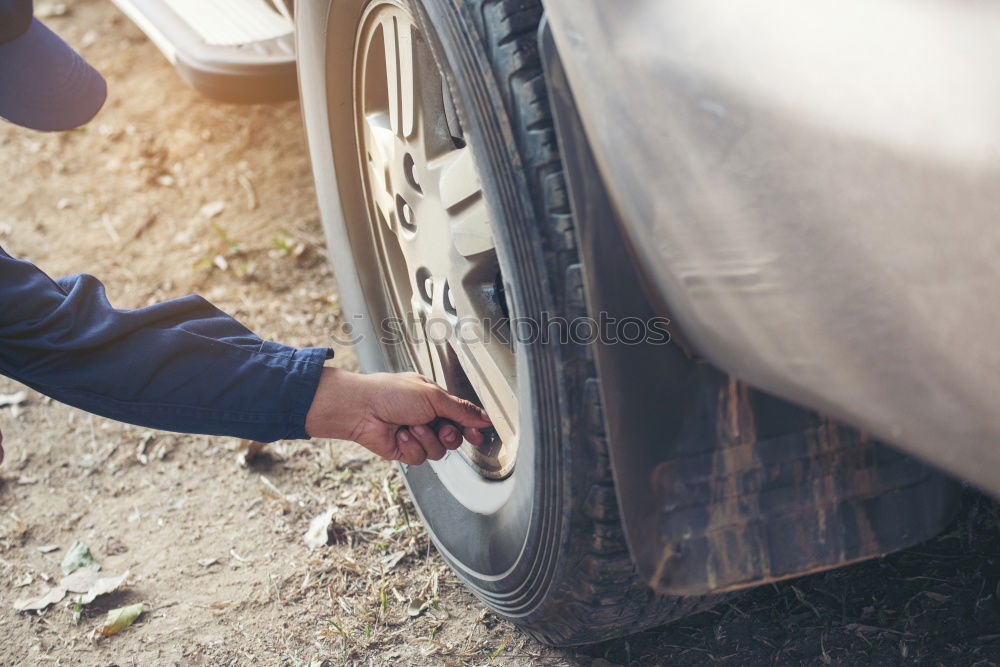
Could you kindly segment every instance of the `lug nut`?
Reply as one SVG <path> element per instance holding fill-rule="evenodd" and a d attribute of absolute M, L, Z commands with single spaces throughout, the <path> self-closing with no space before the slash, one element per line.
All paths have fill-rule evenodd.
<path fill-rule="evenodd" d="M 404 219 L 407 225 L 413 226 L 413 212 L 410 206 L 404 203 L 402 209 Z"/>
<path fill-rule="evenodd" d="M 424 287 L 425 295 L 428 301 L 432 301 L 434 292 L 434 282 L 431 277 L 427 277 L 424 282 Z"/>

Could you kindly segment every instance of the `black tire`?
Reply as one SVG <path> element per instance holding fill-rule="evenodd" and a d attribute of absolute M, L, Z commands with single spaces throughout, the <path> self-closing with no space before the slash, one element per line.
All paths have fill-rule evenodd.
<path fill-rule="evenodd" d="M 507 499 L 492 512 L 473 511 L 463 505 L 428 465 L 404 470 L 408 486 L 436 545 L 460 578 L 491 608 L 549 645 L 581 645 L 633 633 L 695 612 L 713 604 L 710 598 L 658 597 L 636 577 L 624 538 L 615 496 L 602 417 L 602 401 L 594 363 L 585 346 L 534 343 L 519 349 L 519 377 L 532 404 L 521 411 L 527 451 L 519 453 Z M 461 124 L 469 137 L 493 220 L 505 221 L 494 227 L 511 314 L 541 319 L 543 312 L 571 320 L 587 316 L 573 226 L 538 48 L 537 32 L 542 10 L 539 0 L 407 0 L 454 98 Z M 378 290 L 363 268 L 371 262 L 358 221 L 366 218 L 355 147 L 348 146 L 354 135 L 344 118 L 346 69 L 343 44 L 369 0 L 333 1 L 323 25 L 310 25 L 300 9 L 300 31 L 323 31 L 323 64 L 310 62 L 318 50 L 318 36 L 299 40 L 305 116 L 315 163 L 330 154 L 338 173 L 335 193 L 317 163 L 319 197 L 337 198 L 343 211 L 323 212 L 331 244 L 351 243 L 350 267 L 334 265 L 343 291 L 360 293 L 359 312 L 370 315 Z M 361 342 L 360 356 L 369 371 L 384 368 L 393 359 L 370 340 Z M 323 70 L 327 119 L 318 118 L 307 87 L 318 82 L 317 67 Z M 318 143 L 332 141 L 332 152 Z"/>

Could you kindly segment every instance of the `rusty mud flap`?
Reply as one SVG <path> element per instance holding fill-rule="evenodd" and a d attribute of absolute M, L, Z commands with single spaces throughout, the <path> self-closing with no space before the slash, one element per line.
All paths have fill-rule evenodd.
<path fill-rule="evenodd" d="M 836 567 L 898 550 L 934 536 L 943 529 L 957 508 L 957 484 L 921 463 L 850 428 L 754 390 L 707 367 L 698 376 L 688 415 L 672 442 L 663 442 L 666 458 L 637 483 L 649 485 L 656 500 L 654 538 L 642 546 L 646 574 L 656 590 L 681 595 L 731 590 Z"/>
<path fill-rule="evenodd" d="M 685 344 L 593 345 L 600 381 L 589 388 L 603 397 L 603 414 L 591 416 L 606 427 L 619 507 L 635 568 L 658 593 L 682 596 L 725 592 L 836 567 L 911 546 L 938 534 L 955 514 L 959 486 L 942 474 L 850 428 L 742 384 L 697 358 Z M 592 316 L 649 318 L 670 311 L 646 292 L 605 191 L 549 30 L 543 23 L 540 39 L 567 177 L 584 271 L 579 290 Z"/>

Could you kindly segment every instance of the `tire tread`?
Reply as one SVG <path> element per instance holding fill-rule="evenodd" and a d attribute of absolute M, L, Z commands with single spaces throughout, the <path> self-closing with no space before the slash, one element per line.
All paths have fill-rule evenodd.
<path fill-rule="evenodd" d="M 591 643 L 666 623 L 713 605 L 718 600 L 706 597 L 686 598 L 658 596 L 637 576 L 625 540 L 614 489 L 603 418 L 602 401 L 595 365 L 587 346 L 565 346 L 564 371 L 577 374 L 569 383 L 578 393 L 571 397 L 579 409 L 573 417 L 580 446 L 589 443 L 591 451 L 583 456 L 572 456 L 571 489 L 573 531 L 564 557 L 570 565 L 561 568 L 546 602 L 528 617 L 514 620 L 539 640 L 556 645 L 574 645 Z M 562 286 L 553 285 L 560 311 L 571 317 L 586 314 L 582 274 L 563 169 L 537 39 L 538 26 L 543 13 L 540 0 L 480 0 L 484 44 L 515 130 L 515 140 L 528 177 L 546 257 L 554 261 L 551 277 Z"/>

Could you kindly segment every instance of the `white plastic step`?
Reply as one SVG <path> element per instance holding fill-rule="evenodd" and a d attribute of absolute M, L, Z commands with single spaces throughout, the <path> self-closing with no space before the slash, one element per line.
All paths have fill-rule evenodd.
<path fill-rule="evenodd" d="M 284 0 L 112 0 L 116 5 L 153 41 L 187 83 L 209 97 L 230 102 L 268 102 L 294 98 L 297 94 L 294 45 L 294 22 Z"/>
<path fill-rule="evenodd" d="M 280 13 L 281 1 L 276 5 L 266 0 L 162 0 L 179 16 L 209 45 L 232 46 L 272 39 L 293 33 L 294 26 L 289 15 Z"/>

